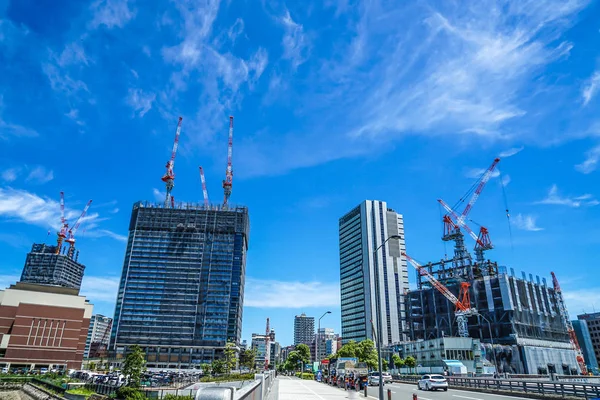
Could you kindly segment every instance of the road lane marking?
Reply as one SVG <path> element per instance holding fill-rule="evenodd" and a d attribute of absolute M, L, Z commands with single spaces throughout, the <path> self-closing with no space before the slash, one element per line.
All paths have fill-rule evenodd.
<path fill-rule="evenodd" d="M 458 395 L 452 395 L 453 397 L 457 397 L 466 399 L 475 400 L 481 400 L 483 399 L 477 398 L 464 396 Z"/>

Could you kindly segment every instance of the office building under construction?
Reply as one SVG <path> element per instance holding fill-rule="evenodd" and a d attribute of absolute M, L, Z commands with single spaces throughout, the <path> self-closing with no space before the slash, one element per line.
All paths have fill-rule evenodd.
<path fill-rule="evenodd" d="M 240 343 L 241 334 L 246 255 L 249 237 L 249 216 L 247 207 L 167 202 L 163 204 L 139 202 L 133 206 L 129 229 L 129 234 L 116 305 L 110 348 L 117 358 L 123 358 L 131 345 L 137 344 L 143 348 L 147 358 L 147 366 L 158 368 L 189 368 L 202 363 L 209 363 L 221 356 L 227 342 Z"/>
<path fill-rule="evenodd" d="M 21 277 L 20 282 L 64 287 L 76 289 L 79 291 L 84 274 L 85 266 L 77 261 L 79 252 L 72 247 L 63 247 L 63 251 L 59 252 L 57 246 L 44 244 L 33 244 L 31 252 L 27 254 L 25 265 Z"/>

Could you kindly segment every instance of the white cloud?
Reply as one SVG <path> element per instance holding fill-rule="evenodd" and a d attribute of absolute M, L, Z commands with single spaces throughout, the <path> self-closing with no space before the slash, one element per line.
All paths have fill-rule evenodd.
<path fill-rule="evenodd" d="M 506 174 L 508 175 L 503 175 L 501 179 L 501 182 L 503 186 L 507 186 L 511 181 L 511 179 L 510 175 Z"/>
<path fill-rule="evenodd" d="M 16 283 L 20 279 L 20 275 L 0 275 L 0 290 L 7 288 L 11 285 Z"/>
<path fill-rule="evenodd" d="M 94 29 L 104 24 L 109 29 L 116 27 L 121 28 L 135 16 L 135 12 L 129 8 L 128 0 L 99 0 L 92 4 L 91 9 L 94 13 L 92 21 L 90 22 L 90 26 Z"/>
<path fill-rule="evenodd" d="M 340 303 L 339 284 L 335 283 L 287 281 L 268 280 L 264 280 L 252 278 L 246 278 L 244 306 L 249 307 L 272 308 L 295 308 L 316 307 L 339 306 Z"/>
<path fill-rule="evenodd" d="M 501 158 L 507 158 L 515 155 L 522 151 L 524 148 L 522 145 L 521 147 L 511 148 L 500 153 L 499 156 Z"/>
<path fill-rule="evenodd" d="M 159 189 L 153 188 L 153 195 L 156 201 L 160 202 L 164 202 L 166 197 L 166 192 L 160 191 Z"/>
<path fill-rule="evenodd" d="M 585 174 L 589 174 L 597 169 L 600 162 L 600 145 L 597 145 L 586 152 L 586 159 L 581 163 L 575 166 L 578 171 Z"/>
<path fill-rule="evenodd" d="M 575 319 L 577 314 L 590 313 L 600 309 L 600 298 L 597 293 L 600 293 L 600 287 L 584 288 L 571 288 L 562 284 L 562 279 L 561 282 L 561 288 L 568 312 L 571 319 Z"/>
<path fill-rule="evenodd" d="M 241 18 L 237 18 L 235 22 L 228 31 L 228 35 L 229 39 L 233 42 L 235 42 L 236 38 L 244 31 L 244 22 Z"/>
<path fill-rule="evenodd" d="M 0 188 L 0 218 L 10 221 L 25 223 L 42 227 L 48 229 L 58 230 L 60 227 L 60 205 L 56 200 L 36 195 L 27 191 L 10 188 Z M 102 217 L 97 213 L 88 213 L 82 221 L 86 226 L 87 234 L 97 237 L 106 236 L 123 241 L 123 236 L 117 234 L 103 229 L 98 229 L 98 223 L 107 219 Z M 65 216 L 71 223 L 81 215 L 81 210 L 75 210 L 70 208 L 67 203 L 65 210 Z"/>
<path fill-rule="evenodd" d="M 152 107 L 152 105 L 156 98 L 156 93 L 145 93 L 142 89 L 136 88 L 137 89 L 130 88 L 128 93 L 127 102 L 134 110 L 138 115 L 139 117 L 143 117 Z"/>
<path fill-rule="evenodd" d="M 2 179 L 7 182 L 12 182 L 16 180 L 20 172 L 20 168 L 10 168 L 5 170 L 4 170 L 1 175 Z"/>
<path fill-rule="evenodd" d="M 540 231 L 544 229 L 539 227 L 536 224 L 536 217 L 529 215 L 518 214 L 511 218 L 511 223 L 519 229 L 529 231 Z"/>
<path fill-rule="evenodd" d="M 76 96 L 82 93 L 89 94 L 88 86 L 83 81 L 71 78 L 67 72 L 53 63 L 49 62 L 42 65 L 42 70 L 49 80 L 52 89 L 57 92 L 62 93 L 68 96 Z"/>
<path fill-rule="evenodd" d="M 467 170 L 466 169 L 465 176 L 468 178 L 478 179 L 479 178 L 485 173 L 487 169 L 479 168 L 472 168 Z M 496 178 L 500 176 L 500 170 L 496 167 L 493 172 L 492 170 L 491 178 Z"/>
<path fill-rule="evenodd" d="M 70 65 L 74 65 L 83 64 L 87 66 L 92 61 L 87 55 L 82 45 L 82 41 L 77 41 L 66 45 L 62 52 L 59 56 L 55 57 L 57 65 L 63 68 Z"/>
<path fill-rule="evenodd" d="M 534 203 L 535 204 L 558 205 L 562 205 L 570 207 L 577 208 L 583 206 L 595 206 L 600 203 L 590 194 L 586 194 L 578 196 L 570 197 L 562 197 L 558 192 L 558 188 L 555 183 L 550 189 L 546 197 L 543 199 Z"/>
<path fill-rule="evenodd" d="M 54 179 L 53 171 L 45 168 L 41 166 L 37 166 L 30 171 L 26 179 L 26 181 L 30 182 L 43 184 L 48 182 Z"/>
<path fill-rule="evenodd" d="M 4 100 L 3 95 L 0 94 L 0 139 L 7 139 L 10 137 L 35 137 L 39 136 L 38 132 L 32 129 L 24 127 L 24 126 L 7 122 L 3 119 L 4 105 Z"/>
<path fill-rule="evenodd" d="M 81 287 L 81 295 L 85 296 L 89 299 L 91 303 L 102 302 L 114 303 L 116 300 L 120 278 L 118 277 L 99 277 L 84 275 Z"/>
<path fill-rule="evenodd" d="M 309 50 L 308 41 L 302 25 L 295 22 L 292 18 L 288 10 L 286 10 L 284 16 L 279 19 L 284 24 L 285 32 L 282 43 L 284 49 L 283 56 L 284 59 L 290 60 L 294 70 L 300 65 L 307 60 Z"/>
<path fill-rule="evenodd" d="M 84 126 L 85 124 L 79 117 L 79 110 L 74 108 L 67 113 L 64 114 L 79 126 Z"/>
<path fill-rule="evenodd" d="M 582 90 L 583 104 L 586 105 L 590 102 L 597 92 L 600 85 L 600 72 L 596 71 L 589 79 L 585 84 Z"/>

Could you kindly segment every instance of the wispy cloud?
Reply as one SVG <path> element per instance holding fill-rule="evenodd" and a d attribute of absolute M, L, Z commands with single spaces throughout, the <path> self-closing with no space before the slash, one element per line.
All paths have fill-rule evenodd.
<path fill-rule="evenodd" d="M 41 184 L 46 183 L 54 179 L 54 174 L 52 170 L 48 170 L 44 167 L 40 166 L 37 166 L 30 171 L 26 179 L 27 182 L 37 183 Z"/>
<path fill-rule="evenodd" d="M 472 168 L 465 171 L 465 175 L 467 178 L 471 178 L 476 179 L 481 177 L 486 171 L 486 169 L 480 168 Z M 493 172 L 492 170 L 491 178 L 496 178 L 500 176 L 500 170 L 496 167 Z"/>
<path fill-rule="evenodd" d="M 510 175 L 506 174 L 507 175 L 503 175 L 501 179 L 501 182 L 503 186 L 507 186 L 511 181 L 511 179 Z"/>
<path fill-rule="evenodd" d="M 265 280 L 251 278 L 246 278 L 244 306 L 248 307 L 275 308 L 296 308 L 315 307 L 338 306 L 340 302 L 339 287 L 338 283 L 309 282 L 291 281 Z"/>
<path fill-rule="evenodd" d="M 9 168 L 1 172 L 3 173 L 1 175 L 1 176 L 3 180 L 10 183 L 16 180 L 20 172 L 20 168 Z"/>
<path fill-rule="evenodd" d="M 24 190 L 9 188 L 0 188 L 0 218 L 10 221 L 15 221 L 34 225 L 42 227 L 46 229 L 50 228 L 57 231 L 60 227 L 60 206 L 57 200 L 39 196 Z M 104 229 L 99 229 L 99 223 L 107 218 L 101 218 L 98 213 L 89 213 L 82 221 L 86 226 L 87 234 L 97 237 L 106 236 L 123 241 L 125 240 L 122 236 Z M 65 209 L 65 216 L 67 220 L 72 221 L 79 217 L 81 211 L 72 209 L 67 206 Z"/>
<path fill-rule="evenodd" d="M 16 124 L 8 122 L 3 118 L 4 110 L 4 97 L 0 93 L 0 139 L 7 139 L 10 137 L 36 137 L 40 135 L 34 130 L 21 125 Z"/>
<path fill-rule="evenodd" d="M 562 278 L 561 281 L 561 287 L 569 315 L 573 320 L 577 314 L 589 313 L 600 310 L 600 298 L 597 293 L 600 293 L 600 287 L 583 288 L 579 287 L 570 287 L 562 284 Z"/>
<path fill-rule="evenodd" d="M 162 202 L 165 200 L 166 196 L 166 192 L 160 191 L 159 189 L 155 188 L 153 188 L 153 195 L 156 201 L 161 202 Z"/>
<path fill-rule="evenodd" d="M 583 102 L 584 106 L 588 104 L 596 94 L 600 85 L 600 71 L 595 71 L 593 75 L 587 80 L 582 90 Z"/>
<path fill-rule="evenodd" d="M 15 275 L 0 275 L 0 290 L 7 288 L 11 285 L 16 283 L 20 279 L 20 275 L 13 274 Z"/>
<path fill-rule="evenodd" d="M 126 0 L 99 0 L 92 4 L 91 9 L 93 13 L 93 17 L 90 23 L 90 27 L 94 29 L 103 25 L 110 29 L 116 27 L 121 28 L 135 16 L 135 12 L 129 8 L 129 2 Z"/>
<path fill-rule="evenodd" d="M 525 148 L 523 146 L 519 147 L 511 148 L 500 153 L 499 156 L 501 158 L 506 158 L 511 157 L 517 154 L 523 150 Z"/>
<path fill-rule="evenodd" d="M 79 110 L 74 108 L 67 113 L 65 113 L 65 117 L 66 116 L 78 125 L 80 126 L 84 126 L 85 124 L 85 122 L 81 119 L 79 117 Z"/>
<path fill-rule="evenodd" d="M 156 93 L 151 93 L 145 92 L 141 89 L 137 88 L 130 88 L 128 94 L 126 101 L 132 107 L 139 117 L 143 117 L 152 107 L 152 103 L 156 100 Z"/>
<path fill-rule="evenodd" d="M 120 278 L 118 277 L 101 277 L 84 275 L 82 282 L 80 293 L 88 298 L 92 303 L 99 302 L 115 303 L 117 295 Z"/>
<path fill-rule="evenodd" d="M 559 194 L 557 185 L 555 183 L 548 192 L 547 196 L 543 199 L 534 203 L 535 204 L 559 205 L 577 208 L 583 206 L 597 206 L 600 202 L 594 198 L 591 194 L 586 194 L 578 196 L 568 197 L 564 197 Z"/>
<path fill-rule="evenodd" d="M 594 171 L 598 168 L 600 161 L 600 145 L 597 145 L 586 152 L 586 159 L 581 163 L 575 166 L 578 171 L 585 174 L 588 174 Z"/>
<path fill-rule="evenodd" d="M 517 214 L 511 218 L 511 223 L 517 228 L 522 230 L 531 231 L 539 231 L 544 230 L 536 225 L 536 217 L 529 215 Z"/>
<path fill-rule="evenodd" d="M 229 29 L 227 33 L 229 39 L 234 43 L 238 36 L 242 34 L 244 30 L 244 22 L 241 18 L 237 18 L 235 22 Z"/>
<path fill-rule="evenodd" d="M 285 30 L 285 34 L 282 41 L 284 51 L 283 54 L 283 58 L 288 60 L 291 62 L 293 69 L 295 69 L 304 62 L 307 60 L 310 49 L 308 44 L 308 40 L 304 31 L 303 25 L 299 24 L 292 19 L 289 10 L 285 10 L 285 14 L 280 19 L 284 26 Z"/>

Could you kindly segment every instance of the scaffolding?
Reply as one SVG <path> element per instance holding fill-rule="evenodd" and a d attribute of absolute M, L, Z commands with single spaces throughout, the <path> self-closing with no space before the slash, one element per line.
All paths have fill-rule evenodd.
<path fill-rule="evenodd" d="M 31 252 L 27 254 L 24 268 L 19 282 L 66 287 L 79 290 L 80 289 L 85 267 L 84 265 L 78 262 L 79 251 L 75 251 L 74 248 L 69 249 L 65 246 L 61 254 L 57 254 L 57 246 L 42 244 L 33 244 Z"/>

